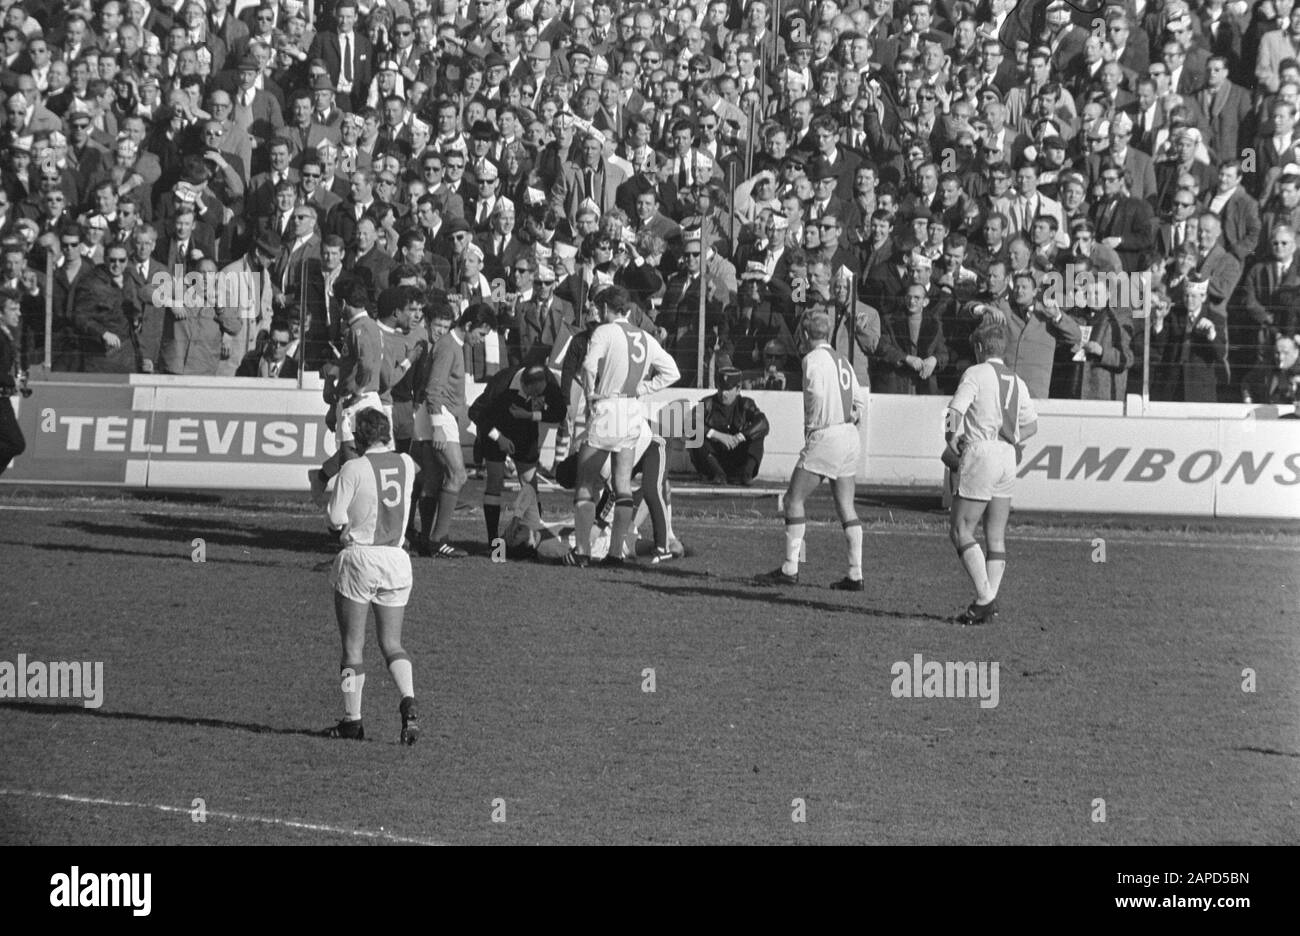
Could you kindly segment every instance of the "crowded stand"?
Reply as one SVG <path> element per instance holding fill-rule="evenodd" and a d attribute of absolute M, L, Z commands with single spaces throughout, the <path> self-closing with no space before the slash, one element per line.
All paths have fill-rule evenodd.
<path fill-rule="evenodd" d="M 36 370 L 293 379 L 318 373 L 352 404 L 372 394 L 392 413 L 395 442 L 439 438 L 437 399 L 468 403 L 445 385 L 458 374 L 486 388 L 502 370 L 532 368 L 539 399 L 573 401 L 602 291 L 626 292 L 630 325 L 651 335 L 676 366 L 678 387 L 799 391 L 808 317 L 830 314 L 830 343 L 871 393 L 951 395 L 974 360 L 970 336 L 990 321 L 1005 329 L 1005 362 L 1036 399 L 1294 403 L 1300 384 L 1300 266 L 1295 253 L 1300 222 L 1300 5 L 1291 0 L 1090 0 L 700 0 L 678 3 L 560 0 L 235 0 L 3 0 L 0 268 L 0 393 L 13 395 Z M 755 466 L 717 460 L 741 440 L 730 410 L 716 424 L 731 446 L 712 446 L 695 463 L 706 478 L 753 477 Z M 454 495 L 461 479 L 452 465 L 425 497 Z"/>

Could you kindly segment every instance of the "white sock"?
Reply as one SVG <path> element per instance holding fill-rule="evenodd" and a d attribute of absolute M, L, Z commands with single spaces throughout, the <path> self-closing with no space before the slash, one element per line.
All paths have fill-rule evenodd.
<path fill-rule="evenodd" d="M 806 521 L 801 518 L 797 520 L 787 519 L 785 529 L 785 560 L 782 566 L 782 571 L 788 575 L 794 575 L 798 573 L 799 565 L 806 528 Z"/>
<path fill-rule="evenodd" d="M 349 720 L 359 720 L 361 716 L 362 695 L 365 679 L 365 674 L 360 665 L 344 665 L 341 670 L 341 685 L 344 701 L 345 718 Z"/>
<path fill-rule="evenodd" d="M 986 557 L 985 567 L 992 597 L 996 597 L 999 592 L 1001 583 L 1006 567 L 1006 552 L 996 552 L 990 551 Z"/>
<path fill-rule="evenodd" d="M 852 580 L 859 580 L 863 579 L 862 562 L 862 555 L 863 533 L 860 519 L 855 519 L 844 525 L 844 531 L 847 542 L 849 571 L 847 576 Z"/>
<path fill-rule="evenodd" d="M 984 554 L 981 548 L 977 542 L 973 542 L 967 546 L 963 547 L 960 556 L 967 573 L 976 589 L 977 601 L 981 604 L 986 604 L 992 600 L 992 592 L 986 570 Z"/>

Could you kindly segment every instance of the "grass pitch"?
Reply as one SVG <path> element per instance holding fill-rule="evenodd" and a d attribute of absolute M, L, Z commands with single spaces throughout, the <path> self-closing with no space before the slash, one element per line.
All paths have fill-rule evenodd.
<path fill-rule="evenodd" d="M 370 632 L 364 705 L 367 742 L 328 741 L 316 734 L 341 715 L 337 635 L 323 563 L 333 553 L 318 516 L 297 505 L 234 500 L 232 505 L 139 500 L 0 502 L 0 660 L 103 661 L 105 697 L 97 710 L 72 701 L 0 699 L 0 844 L 667 843 L 1037 843 L 1124 844 L 1295 843 L 1300 841 L 1300 630 L 1296 629 L 1300 535 L 1215 527 L 1189 532 L 1012 522 L 1000 622 L 966 630 L 947 622 L 971 597 L 939 515 L 923 509 L 873 513 L 865 532 L 866 593 L 827 591 L 845 567 L 838 525 L 811 522 L 802 586 L 757 590 L 747 579 L 778 564 L 783 536 L 770 502 L 692 511 L 679 500 L 678 532 L 694 555 L 663 567 L 576 570 L 476 556 L 457 562 L 420 560 L 403 640 L 413 660 L 424 734 L 414 749 L 398 745 L 397 694 Z M 920 654 L 928 660 L 999 663 L 999 705 L 983 709 L 976 698 L 894 698 L 892 666 Z M 467 511 L 453 527 L 461 541 L 482 540 L 479 515 Z M 812 520 L 832 520 L 825 500 L 811 511 Z M 207 561 L 191 561 L 201 537 Z"/>

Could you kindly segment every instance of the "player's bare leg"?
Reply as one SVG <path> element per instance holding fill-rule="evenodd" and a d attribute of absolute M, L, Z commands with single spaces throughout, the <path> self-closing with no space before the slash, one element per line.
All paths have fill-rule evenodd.
<path fill-rule="evenodd" d="M 419 733 L 419 729 L 414 697 L 412 664 L 401 643 L 401 634 L 405 608 L 379 605 L 374 606 L 379 647 L 401 696 L 400 712 L 402 719 L 401 742 L 408 745 L 416 743 Z"/>
<path fill-rule="evenodd" d="M 862 562 L 862 551 L 863 537 L 861 521 L 856 512 L 855 501 L 856 482 L 853 475 L 832 480 L 835 509 L 845 535 L 848 561 L 848 573 L 845 578 L 832 584 L 834 590 L 863 591 L 865 587 L 863 579 Z"/>
<path fill-rule="evenodd" d="M 647 452 L 642 470 L 641 493 L 643 509 L 647 512 L 651 520 L 654 534 L 655 552 L 653 562 L 658 563 L 671 560 L 673 556 L 669 548 L 669 536 L 670 532 L 664 494 L 666 467 L 666 452 L 661 444 L 653 444 Z M 639 507 L 637 514 L 638 522 L 641 514 Z"/>
<path fill-rule="evenodd" d="M 990 501 L 983 518 L 986 552 L 985 561 L 986 571 L 992 599 L 996 600 L 1006 565 L 1006 551 L 1005 536 L 1011 509 L 1011 499 L 1007 497 L 998 497 L 994 496 Z"/>
<path fill-rule="evenodd" d="M 600 474 L 609 453 L 585 444 L 579 452 L 577 467 L 577 484 L 575 490 L 575 549 L 566 557 L 565 564 L 582 566 L 589 563 L 591 551 L 591 528 L 595 521 L 596 508 L 594 493 L 600 481 Z"/>
<path fill-rule="evenodd" d="M 446 440 L 436 440 L 431 443 L 434 451 L 434 460 L 440 475 L 440 484 L 437 495 L 437 515 L 432 532 L 430 544 L 435 558 L 462 558 L 468 554 L 449 543 L 449 533 L 460 491 L 469 478 L 463 460 L 463 452 L 459 438 Z"/>
<path fill-rule="evenodd" d="M 949 535 L 962 563 L 976 590 L 976 599 L 962 617 L 964 623 L 982 623 L 997 613 L 986 569 L 984 554 L 975 537 L 975 532 L 988 505 L 984 502 L 956 496 L 953 501 L 950 516 Z"/>
<path fill-rule="evenodd" d="M 335 595 L 335 607 L 342 647 L 340 670 L 341 689 L 344 697 L 344 718 L 326 733 L 329 737 L 361 740 L 365 737 L 361 719 L 361 706 L 365 677 L 363 665 L 363 652 L 366 622 L 369 608 L 369 604 L 350 600 L 336 590 Z"/>
<path fill-rule="evenodd" d="M 754 578 L 757 584 L 779 585 L 784 584 L 797 584 L 800 558 L 806 529 L 805 502 L 821 483 L 822 477 L 797 466 L 793 472 L 784 500 L 785 542 L 785 560 L 779 569 Z"/>
<path fill-rule="evenodd" d="M 635 462 L 635 449 L 628 447 L 612 454 L 612 484 L 615 496 L 615 506 L 610 541 L 611 545 L 609 553 L 602 562 L 611 566 L 622 564 L 622 551 L 627 532 L 630 528 L 634 513 L 634 505 L 631 477 Z"/>

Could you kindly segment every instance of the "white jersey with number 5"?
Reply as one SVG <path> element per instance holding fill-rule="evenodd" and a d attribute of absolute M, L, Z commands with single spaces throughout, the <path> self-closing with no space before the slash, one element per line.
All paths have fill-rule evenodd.
<path fill-rule="evenodd" d="M 983 363 L 972 366 L 965 371 L 949 406 L 950 410 L 960 418 L 960 423 L 949 427 L 966 443 L 1001 440 L 1016 446 L 1021 442 L 1021 429 L 1037 421 L 1037 414 L 1026 383 L 998 358 L 991 358 Z"/>
<path fill-rule="evenodd" d="M 412 489 L 417 466 L 411 457 L 403 453 L 371 451 L 363 456 L 349 460 L 342 465 L 328 504 L 328 517 L 332 525 L 345 528 L 340 540 L 344 546 L 384 546 L 401 547 L 410 509 Z"/>
<path fill-rule="evenodd" d="M 591 338 L 583 367 L 583 385 L 589 405 L 595 401 L 612 398 L 636 398 L 670 386 L 679 379 L 680 373 L 674 361 L 653 336 L 624 320 L 597 326 Z"/>

